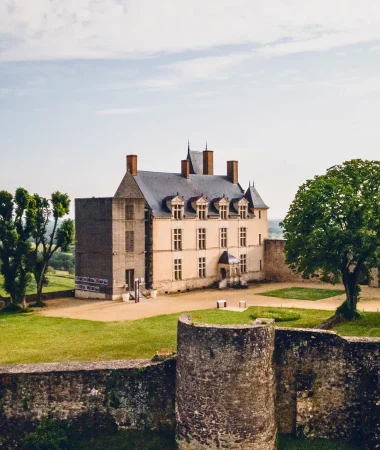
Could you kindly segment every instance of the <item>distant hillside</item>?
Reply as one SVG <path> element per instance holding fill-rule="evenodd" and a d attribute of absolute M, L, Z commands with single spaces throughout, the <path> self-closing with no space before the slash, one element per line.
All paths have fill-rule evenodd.
<path fill-rule="evenodd" d="M 269 239 L 283 239 L 283 231 L 279 224 L 282 220 L 283 219 L 270 219 L 272 220 L 268 220 L 268 235 Z"/>

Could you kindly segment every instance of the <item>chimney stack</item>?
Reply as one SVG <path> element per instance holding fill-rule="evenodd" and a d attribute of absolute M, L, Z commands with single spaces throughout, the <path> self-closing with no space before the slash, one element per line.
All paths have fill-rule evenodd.
<path fill-rule="evenodd" d="M 238 161 L 227 161 L 227 175 L 230 180 L 233 184 L 238 184 Z"/>
<path fill-rule="evenodd" d="M 127 155 L 127 172 L 131 173 L 131 175 L 136 176 L 137 176 L 137 155 Z"/>
<path fill-rule="evenodd" d="M 189 179 L 190 171 L 190 161 L 186 159 L 181 161 L 181 172 L 182 176 L 188 179 Z"/>
<path fill-rule="evenodd" d="M 204 150 L 203 153 L 203 174 L 206 175 L 212 175 L 214 174 L 213 163 L 213 151 L 209 150 Z"/>

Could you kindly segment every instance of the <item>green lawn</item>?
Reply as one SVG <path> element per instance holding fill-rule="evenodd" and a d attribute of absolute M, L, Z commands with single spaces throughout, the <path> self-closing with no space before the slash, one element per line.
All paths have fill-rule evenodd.
<path fill-rule="evenodd" d="M 0 364 L 76 361 L 89 361 L 119 359 L 132 359 L 151 358 L 157 350 L 170 348 L 175 350 L 178 314 L 164 315 L 128 322 L 103 322 L 47 317 L 32 313 L 10 314 L 0 313 L 0 333 L 1 337 L 0 356 Z M 308 328 L 315 326 L 333 314 L 329 311 L 281 308 L 251 307 L 243 312 L 236 312 L 213 309 L 192 312 L 193 321 L 221 324 L 236 323 L 247 323 L 257 317 L 274 318 L 279 326 Z M 380 336 L 380 313 L 362 313 L 362 318 L 345 325 L 338 326 L 337 331 L 343 335 Z"/>
<path fill-rule="evenodd" d="M 262 293 L 256 295 L 260 295 L 287 299 L 308 300 L 313 301 L 332 297 L 344 294 L 344 290 L 323 289 L 296 287 L 290 287 L 292 288 L 287 288 L 269 291 Z"/>
<path fill-rule="evenodd" d="M 176 349 L 176 339 L 178 314 L 164 315 L 128 322 L 104 322 L 58 318 L 40 316 L 34 313 L 10 314 L 2 313 L 0 317 L 0 334 L 1 338 L 0 355 L 0 364 L 92 360 L 128 359 L 151 358 L 157 350 L 165 348 Z M 326 311 L 303 310 L 257 307 L 252 307 L 243 312 L 235 312 L 216 310 L 208 310 L 196 311 L 192 313 L 194 320 L 215 323 L 247 323 L 257 317 L 268 317 L 286 321 L 280 322 L 281 326 L 306 327 L 313 327 L 330 316 L 332 312 Z"/>
<path fill-rule="evenodd" d="M 49 292 L 62 291 L 67 290 L 74 289 L 74 277 L 66 275 L 49 275 L 48 277 L 49 281 L 49 285 L 44 288 L 43 292 Z M 7 297 L 8 295 L 3 288 L 3 278 L 0 274 L 0 296 Z M 27 294 L 32 294 L 36 293 L 35 282 L 27 291 Z"/>

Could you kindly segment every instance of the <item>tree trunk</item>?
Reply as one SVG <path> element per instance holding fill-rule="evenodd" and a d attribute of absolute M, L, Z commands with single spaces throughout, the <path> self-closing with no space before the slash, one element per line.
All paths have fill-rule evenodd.
<path fill-rule="evenodd" d="M 357 304 L 358 302 L 360 289 L 358 283 L 358 277 L 359 273 L 355 270 L 351 273 L 347 268 L 343 272 L 343 283 L 345 288 L 346 296 L 345 304 L 348 310 L 353 316 L 356 310 Z"/>
<path fill-rule="evenodd" d="M 42 298 L 43 282 L 44 277 L 46 270 L 46 266 L 45 264 L 42 268 L 40 274 L 39 272 L 39 276 L 35 277 L 36 279 L 37 286 L 36 301 L 36 305 L 39 306 L 43 306 Z"/>

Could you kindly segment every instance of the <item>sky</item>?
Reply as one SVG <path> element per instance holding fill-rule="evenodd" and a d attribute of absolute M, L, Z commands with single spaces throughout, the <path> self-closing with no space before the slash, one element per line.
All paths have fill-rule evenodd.
<path fill-rule="evenodd" d="M 126 170 L 126 154 L 137 154 L 139 170 L 180 172 L 180 160 L 186 158 L 188 139 L 192 150 L 213 149 L 215 174 L 226 174 L 226 160 L 239 160 L 239 181 L 244 189 L 252 181 L 269 207 L 269 218 L 283 218 L 299 186 L 306 180 L 334 165 L 353 158 L 378 159 L 380 143 L 380 3 L 376 0 L 109 0 L 0 0 L 0 188 L 13 192 L 19 186 L 46 196 L 57 190 L 68 193 L 72 198 L 113 196 Z"/>

